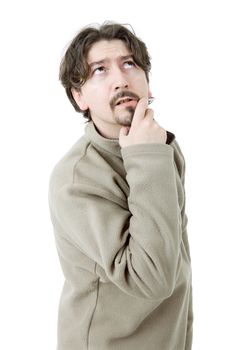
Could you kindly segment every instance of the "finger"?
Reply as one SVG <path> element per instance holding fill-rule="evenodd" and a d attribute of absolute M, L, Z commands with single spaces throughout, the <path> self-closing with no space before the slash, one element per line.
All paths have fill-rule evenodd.
<path fill-rule="evenodd" d="M 119 145 L 122 147 L 124 147 L 126 138 L 127 138 L 128 133 L 130 128 L 126 127 L 122 127 L 120 130 L 119 135 Z"/>
<path fill-rule="evenodd" d="M 128 135 L 129 129 L 129 128 L 125 126 L 126 127 L 121 127 L 119 134 L 119 138 L 123 138 L 123 137 Z"/>
<path fill-rule="evenodd" d="M 145 116 L 145 120 L 147 120 L 149 122 L 153 122 L 154 125 L 155 123 L 158 127 L 160 126 L 158 122 L 156 122 L 158 121 L 154 119 L 154 110 L 149 108 L 146 110 Z"/>
<path fill-rule="evenodd" d="M 140 121 L 144 119 L 146 110 L 148 106 L 148 99 L 144 97 L 143 96 L 138 102 L 135 110 L 133 119 L 132 121 L 131 128 L 137 127 L 140 122 Z"/>
<path fill-rule="evenodd" d="M 145 118 L 148 120 L 155 121 L 154 118 L 154 110 L 149 108 L 147 108 L 145 112 Z"/>

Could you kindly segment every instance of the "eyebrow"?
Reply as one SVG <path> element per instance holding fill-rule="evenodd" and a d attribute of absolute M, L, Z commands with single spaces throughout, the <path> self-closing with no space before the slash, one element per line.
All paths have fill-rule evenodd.
<path fill-rule="evenodd" d="M 107 59 L 103 59 L 98 61 L 93 62 L 89 64 L 90 68 L 94 67 L 92 66 L 103 64 L 109 61 L 110 61 L 110 60 L 106 58 Z M 119 55 L 118 60 L 124 61 L 123 60 L 131 58 L 132 60 L 133 56 L 132 54 L 124 56 L 120 56 Z"/>

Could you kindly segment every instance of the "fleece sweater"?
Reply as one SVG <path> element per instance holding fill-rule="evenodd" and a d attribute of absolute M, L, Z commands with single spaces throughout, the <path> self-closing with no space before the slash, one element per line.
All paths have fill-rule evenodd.
<path fill-rule="evenodd" d="M 54 168 L 50 177 L 49 192 L 49 203 L 58 254 L 65 279 L 58 310 L 57 350 L 190 350 L 192 342 L 192 327 L 193 321 L 192 302 L 191 263 L 187 232 L 187 216 L 185 212 L 185 160 L 175 137 L 171 138 L 169 143 L 149 143 L 133 145 L 121 148 L 117 139 L 107 139 L 100 135 L 92 121 L 86 125 L 84 134 L 63 157 Z"/>

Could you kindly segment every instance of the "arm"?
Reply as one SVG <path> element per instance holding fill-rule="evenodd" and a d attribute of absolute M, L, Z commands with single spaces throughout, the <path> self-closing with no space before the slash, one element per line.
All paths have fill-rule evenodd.
<path fill-rule="evenodd" d="M 181 226 L 180 211 L 178 200 L 174 162 L 174 151 L 171 146 L 163 144 L 141 144 L 123 148 L 122 155 L 127 175 L 127 179 L 130 189 L 128 204 L 114 195 L 111 189 L 107 192 L 98 187 L 87 184 L 81 184 L 77 181 L 61 188 L 53 204 L 54 215 L 60 226 L 73 244 L 83 252 L 105 271 L 107 277 L 125 293 L 142 298 L 161 300 L 167 298 L 173 291 L 178 271 L 180 252 Z"/>

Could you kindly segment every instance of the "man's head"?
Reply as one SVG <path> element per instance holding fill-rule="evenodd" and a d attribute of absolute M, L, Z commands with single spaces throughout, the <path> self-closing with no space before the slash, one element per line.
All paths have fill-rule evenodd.
<path fill-rule="evenodd" d="M 128 29 L 122 25 L 114 23 L 102 24 L 99 28 L 93 27 L 87 27 L 80 31 L 70 44 L 61 63 L 60 70 L 60 79 L 66 90 L 68 97 L 77 112 L 81 112 L 88 121 L 93 120 L 98 127 L 98 122 L 104 123 L 106 127 L 110 127 L 126 125 L 130 125 L 137 102 L 140 97 L 150 97 L 149 84 L 150 58 L 145 44 Z M 121 103 L 124 98 L 131 98 L 132 101 Z"/>

